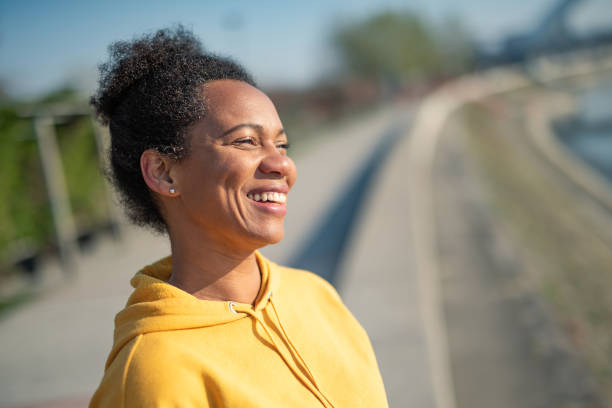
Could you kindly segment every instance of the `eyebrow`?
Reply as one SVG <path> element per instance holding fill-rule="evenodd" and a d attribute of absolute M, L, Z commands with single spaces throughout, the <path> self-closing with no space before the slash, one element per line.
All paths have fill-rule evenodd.
<path fill-rule="evenodd" d="M 245 127 L 253 129 L 259 133 L 263 132 L 263 126 L 262 126 L 258 124 L 248 123 L 243 123 L 245 124 L 240 124 L 233 127 L 224 132 L 223 132 L 221 136 L 225 136 L 237 130 Z M 285 131 L 286 130 L 282 129 L 278 132 L 277 136 L 285 133 Z"/>

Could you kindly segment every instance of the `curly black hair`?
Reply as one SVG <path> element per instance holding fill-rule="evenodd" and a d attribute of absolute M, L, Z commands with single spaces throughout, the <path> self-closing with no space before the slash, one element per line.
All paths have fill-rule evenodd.
<path fill-rule="evenodd" d="M 120 41 L 109 45 L 109 61 L 99 66 L 100 73 L 99 88 L 90 100 L 97 117 L 103 125 L 109 125 L 111 144 L 109 152 L 109 178 L 120 194 L 122 203 L 131 221 L 140 226 L 148 226 L 161 233 L 167 232 L 167 226 L 154 195 L 143 180 L 140 167 L 140 156 L 146 149 L 154 149 L 176 160 L 184 159 L 190 150 L 185 136 L 187 128 L 206 114 L 206 104 L 199 93 L 203 84 L 214 80 L 229 79 L 239 80 L 256 86 L 253 80 L 243 67 L 228 59 L 205 52 L 199 40 L 189 31 L 179 25 L 173 29 L 163 29 L 128 42 Z"/>

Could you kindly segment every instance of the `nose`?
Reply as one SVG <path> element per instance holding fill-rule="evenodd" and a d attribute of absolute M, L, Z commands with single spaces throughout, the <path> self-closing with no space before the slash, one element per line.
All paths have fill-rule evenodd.
<path fill-rule="evenodd" d="M 269 175 L 273 175 L 280 178 L 286 176 L 290 173 L 293 166 L 293 162 L 285 153 L 274 146 L 266 150 L 266 154 L 260 162 L 259 169 L 262 173 Z"/>

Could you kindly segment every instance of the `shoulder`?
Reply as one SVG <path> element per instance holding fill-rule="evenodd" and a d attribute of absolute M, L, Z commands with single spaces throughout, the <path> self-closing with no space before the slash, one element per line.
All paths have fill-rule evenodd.
<path fill-rule="evenodd" d="M 125 345 L 105 373 L 102 383 L 93 398 L 90 407 L 123 407 L 174 406 L 178 403 L 182 406 L 190 407 L 200 406 L 207 407 L 206 394 L 200 373 L 191 366 L 185 359 L 185 354 L 173 344 L 172 332 L 154 332 L 136 336 Z"/>
<path fill-rule="evenodd" d="M 317 297 L 325 297 L 336 302 L 342 303 L 341 297 L 336 290 L 328 281 L 312 272 L 305 270 L 297 269 L 273 264 L 273 268 L 277 269 L 280 276 L 280 286 L 283 291 L 287 290 L 291 292 L 297 290 L 304 295 L 308 294 Z"/>
<path fill-rule="evenodd" d="M 325 279 L 309 271 L 280 266 L 277 266 L 280 277 L 279 297 L 285 307 L 292 310 L 296 313 L 305 313 L 318 322 L 329 321 L 332 325 L 345 327 L 363 333 L 363 329 L 349 310 L 345 305 L 336 289 Z"/>
<path fill-rule="evenodd" d="M 169 392 L 174 392 L 184 388 L 191 389 L 187 386 L 196 386 L 199 392 L 203 391 L 201 380 L 200 370 L 191 359 L 192 354 L 189 346 L 194 341 L 188 342 L 178 337 L 184 336 L 186 331 L 160 331 L 139 335 L 135 342 L 130 358 L 126 363 L 126 388 L 129 393 L 129 387 L 152 389 L 162 385 Z"/>

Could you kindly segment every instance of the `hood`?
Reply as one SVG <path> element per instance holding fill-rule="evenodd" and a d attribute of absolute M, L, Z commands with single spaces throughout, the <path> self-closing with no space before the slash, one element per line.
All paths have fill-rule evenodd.
<path fill-rule="evenodd" d="M 270 266 L 270 262 L 256 251 L 255 254 L 261 275 L 261 286 L 257 297 L 254 306 L 237 304 L 227 301 L 217 301 L 201 300 L 190 294 L 174 286 L 167 283 L 172 271 L 172 261 L 170 256 L 162 259 L 140 270 L 131 280 L 131 284 L 135 289 L 129 298 L 126 307 L 116 315 L 113 347 L 106 363 L 106 368 L 108 368 L 122 347 L 135 337 L 139 335 L 153 332 L 206 327 L 228 323 L 248 316 L 242 313 L 237 313 L 231 308 L 239 305 L 241 309 L 251 308 L 257 311 L 263 309 L 268 303 L 268 294 L 275 290 L 278 285 L 278 277 Z"/>

